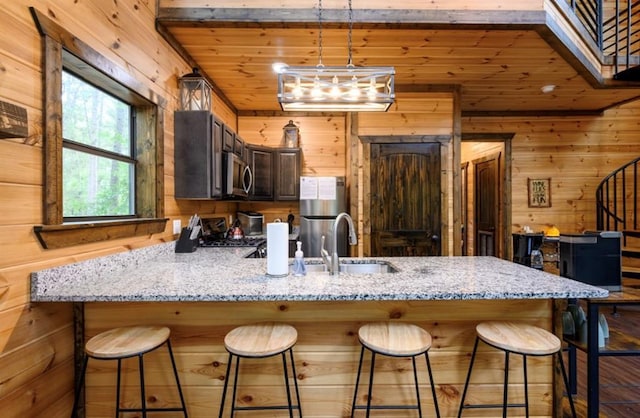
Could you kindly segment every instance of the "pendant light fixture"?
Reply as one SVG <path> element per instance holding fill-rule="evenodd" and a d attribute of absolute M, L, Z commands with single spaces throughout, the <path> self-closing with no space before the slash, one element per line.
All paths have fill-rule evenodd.
<path fill-rule="evenodd" d="M 319 44 L 319 62 L 315 67 L 278 65 L 273 67 L 278 74 L 278 100 L 283 110 L 288 111 L 351 111 L 355 112 L 376 111 L 386 111 L 395 100 L 394 85 L 394 79 L 395 71 L 393 67 L 356 67 L 352 61 L 352 41 L 353 13 L 351 0 L 348 0 L 348 61 L 346 66 L 324 66 L 322 62 L 322 0 L 318 0 Z"/>

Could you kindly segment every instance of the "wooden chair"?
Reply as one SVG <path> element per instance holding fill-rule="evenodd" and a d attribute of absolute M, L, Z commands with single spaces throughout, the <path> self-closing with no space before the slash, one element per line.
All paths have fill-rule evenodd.
<path fill-rule="evenodd" d="M 419 386 L 416 367 L 416 357 L 424 354 L 426 361 L 436 416 L 440 416 L 434 382 L 428 352 L 432 344 L 432 339 L 429 333 L 416 325 L 397 322 L 382 322 L 367 324 L 359 328 L 358 335 L 362 346 L 356 381 L 352 406 L 351 417 L 353 417 L 356 409 L 365 409 L 367 418 L 372 409 L 417 409 L 421 418 L 422 412 L 420 400 Z M 412 359 L 414 381 L 417 401 L 415 405 L 371 405 L 373 383 L 375 367 L 375 359 L 377 354 L 393 357 L 408 357 Z M 371 361 L 367 400 L 366 405 L 356 405 L 361 372 L 365 350 L 371 351 Z"/>
<path fill-rule="evenodd" d="M 185 418 L 188 416 L 173 354 L 169 338 L 170 334 L 169 328 L 162 326 L 137 326 L 133 327 L 116 328 L 103 332 L 91 338 L 85 345 L 85 356 L 80 377 L 77 384 L 71 418 L 76 417 L 80 395 L 83 385 L 89 358 L 100 360 L 118 360 L 117 374 L 116 417 L 122 412 L 142 412 L 142 417 L 147 417 L 147 412 L 171 412 L 182 411 Z M 143 359 L 144 354 L 153 351 L 166 343 L 168 350 L 181 402 L 181 408 L 148 408 L 146 404 Z M 141 408 L 120 408 L 121 360 L 131 357 L 138 357 L 139 361 Z"/>
<path fill-rule="evenodd" d="M 458 417 L 461 417 L 463 409 L 482 408 L 494 408 L 503 407 L 503 417 L 507 417 L 507 408 L 525 407 L 526 416 L 529 417 L 529 411 L 527 375 L 527 356 L 544 356 L 556 354 L 560 365 L 573 417 L 577 416 L 569 388 L 568 379 L 562 356 L 561 341 L 553 334 L 541 328 L 527 324 L 497 321 L 479 323 L 476 327 L 477 335 L 461 400 Z M 492 347 L 504 351 L 505 355 L 505 360 L 503 388 L 503 404 L 464 405 L 464 401 L 466 396 L 479 341 L 483 342 Z M 508 404 L 508 383 L 509 357 L 510 353 L 522 355 L 523 359 L 524 383 L 524 392 L 525 400 L 524 404 Z"/>
<path fill-rule="evenodd" d="M 293 410 L 297 409 L 300 417 L 302 417 L 299 394 L 292 348 L 297 341 L 297 332 L 295 328 L 289 325 L 274 323 L 264 323 L 260 324 L 242 326 L 235 328 L 226 335 L 224 339 L 225 348 L 230 353 L 220 407 L 219 417 L 222 418 L 233 359 L 236 358 L 231 405 L 231 417 L 235 411 L 272 410 L 288 409 L 290 417 L 293 417 Z M 262 406 L 248 406 L 244 407 L 236 406 L 236 396 L 240 358 L 263 358 L 281 355 L 284 373 L 284 378 L 288 405 Z M 292 376 L 294 384 L 297 404 L 292 404 L 286 355 L 287 351 L 290 355 Z"/>

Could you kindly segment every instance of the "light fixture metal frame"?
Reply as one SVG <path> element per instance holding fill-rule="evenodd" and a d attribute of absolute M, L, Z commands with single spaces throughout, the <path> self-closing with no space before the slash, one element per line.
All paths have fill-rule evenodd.
<path fill-rule="evenodd" d="M 348 36 L 348 61 L 346 66 L 324 66 L 322 60 L 322 0 L 318 0 L 318 19 L 319 33 L 318 37 L 319 59 L 318 65 L 314 67 L 304 66 L 291 66 L 283 65 L 278 67 L 278 92 L 277 97 L 283 111 L 355 111 L 362 112 L 387 111 L 395 99 L 395 67 L 359 67 L 354 65 L 352 61 L 352 39 L 353 17 L 352 1 L 348 0 L 349 23 Z"/>
<path fill-rule="evenodd" d="M 393 67 L 322 66 L 311 67 L 305 66 L 299 66 L 291 67 L 285 66 L 278 72 L 278 99 L 283 111 L 387 111 L 395 101 L 394 84 L 395 71 Z M 312 92 L 313 88 L 319 88 L 324 94 L 319 97 L 313 97 Z M 337 96 L 332 96 L 330 92 L 332 88 L 337 88 L 342 92 Z M 358 96 L 354 97 L 350 92 L 355 85 L 358 91 Z M 372 89 L 372 82 L 375 90 Z"/>

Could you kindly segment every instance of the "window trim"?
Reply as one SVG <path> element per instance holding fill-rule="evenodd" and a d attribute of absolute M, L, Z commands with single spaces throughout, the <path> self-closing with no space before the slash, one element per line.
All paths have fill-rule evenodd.
<path fill-rule="evenodd" d="M 164 175 L 163 171 L 164 115 L 166 101 L 112 62 L 40 12 L 31 6 L 30 11 L 41 36 L 43 48 L 43 94 L 44 202 L 43 225 L 34 227 L 34 232 L 44 248 L 60 248 L 106 240 L 159 233 L 165 230 L 167 220 L 164 216 Z M 64 224 L 62 206 L 62 121 L 61 80 L 63 67 L 87 77 L 88 81 L 98 86 L 108 86 L 111 93 L 134 106 L 135 118 L 136 155 L 138 160 L 136 182 L 136 218 L 129 220 Z"/>

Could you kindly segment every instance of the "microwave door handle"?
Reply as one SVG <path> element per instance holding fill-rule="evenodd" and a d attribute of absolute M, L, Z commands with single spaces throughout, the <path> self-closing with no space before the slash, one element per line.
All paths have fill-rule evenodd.
<path fill-rule="evenodd" d="M 244 191 L 248 194 L 252 186 L 253 180 L 252 172 L 250 166 L 247 165 L 244 170 L 243 173 L 243 181 Z M 248 186 L 245 182 L 246 174 L 248 173 L 249 175 L 249 181 Z"/>

